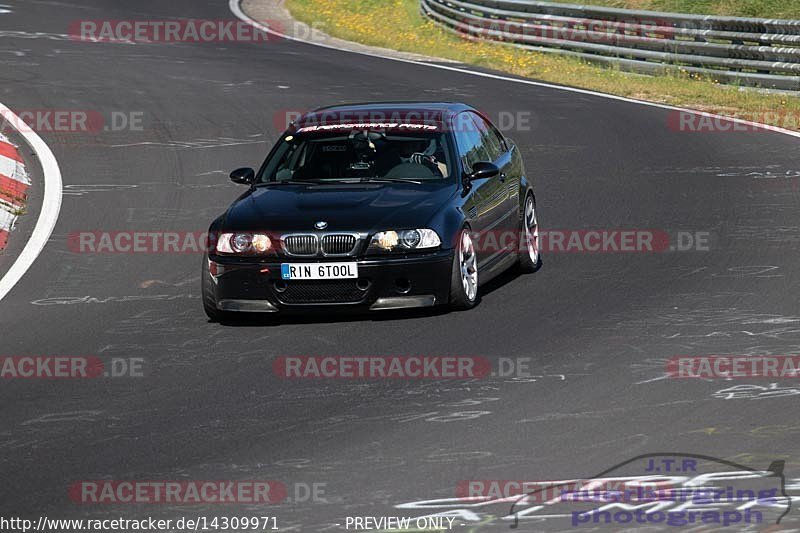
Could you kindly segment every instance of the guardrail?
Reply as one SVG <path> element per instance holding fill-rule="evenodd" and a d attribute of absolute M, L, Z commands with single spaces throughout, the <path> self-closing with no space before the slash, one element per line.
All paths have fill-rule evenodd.
<path fill-rule="evenodd" d="M 729 17 L 654 12 L 525 0 L 419 0 L 423 14 L 443 26 L 464 35 L 501 41 L 532 50 L 568 55 L 615 66 L 621 70 L 649 74 L 657 74 L 676 70 L 708 77 L 723 83 L 787 90 L 800 91 L 800 21 Z"/>

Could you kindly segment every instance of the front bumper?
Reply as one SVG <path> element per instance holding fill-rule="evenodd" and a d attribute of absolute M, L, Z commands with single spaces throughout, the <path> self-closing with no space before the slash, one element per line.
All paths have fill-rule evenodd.
<path fill-rule="evenodd" d="M 386 310 L 416 307 L 426 307 L 448 303 L 453 256 L 453 250 L 443 250 L 434 252 L 404 255 L 399 257 L 353 258 L 358 265 L 359 278 L 355 280 L 284 281 L 281 277 L 281 264 L 285 262 L 298 263 L 318 263 L 347 261 L 342 258 L 300 260 L 274 257 L 258 261 L 252 259 L 213 255 L 209 257 L 209 270 L 212 275 L 212 285 L 218 309 L 226 311 L 259 313 L 292 312 L 339 309 L 344 310 Z"/>

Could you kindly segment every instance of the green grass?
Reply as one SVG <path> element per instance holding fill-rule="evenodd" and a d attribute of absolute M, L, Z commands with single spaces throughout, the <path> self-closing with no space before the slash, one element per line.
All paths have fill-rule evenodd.
<path fill-rule="evenodd" d="M 687 13 L 767 18 L 800 19 L 800 3 L 796 0 L 549 0 L 554 2 L 598 5 L 619 8 Z"/>
<path fill-rule="evenodd" d="M 486 67 L 543 81 L 593 90 L 621 96 L 685 107 L 772 124 L 796 130 L 800 129 L 800 96 L 769 94 L 722 85 L 711 79 L 696 79 L 686 74 L 677 73 L 661 76 L 645 76 L 625 73 L 613 68 L 602 68 L 578 59 L 533 52 L 498 43 L 466 39 L 441 28 L 420 14 L 418 0 L 287 0 L 287 6 L 295 18 L 307 23 L 313 23 L 331 35 L 360 43 L 445 58 Z M 665 3 L 669 1 L 689 4 L 689 0 L 650 0 Z M 745 4 L 747 0 L 728 0 Z M 765 4 L 773 0 L 760 0 Z M 624 0 L 609 0 L 605 3 Z"/>

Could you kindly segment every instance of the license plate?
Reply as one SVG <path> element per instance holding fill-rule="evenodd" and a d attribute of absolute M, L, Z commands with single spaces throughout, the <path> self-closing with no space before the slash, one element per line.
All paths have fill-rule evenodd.
<path fill-rule="evenodd" d="M 342 263 L 285 263 L 281 265 L 281 275 L 283 280 L 316 280 L 339 279 L 351 279 L 358 278 L 358 263 L 350 262 Z"/>

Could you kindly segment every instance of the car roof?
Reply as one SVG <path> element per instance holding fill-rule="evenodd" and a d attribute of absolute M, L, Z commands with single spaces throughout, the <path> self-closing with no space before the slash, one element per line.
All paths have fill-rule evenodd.
<path fill-rule="evenodd" d="M 312 125 L 327 124 L 339 124 L 357 121 L 364 122 L 368 121 L 375 122 L 390 120 L 400 120 L 415 123 L 423 122 L 439 124 L 443 124 L 447 117 L 459 112 L 474 109 L 467 104 L 452 102 L 409 101 L 392 101 L 386 102 L 351 103 L 322 107 L 306 113 L 293 122 L 299 128 Z"/>

